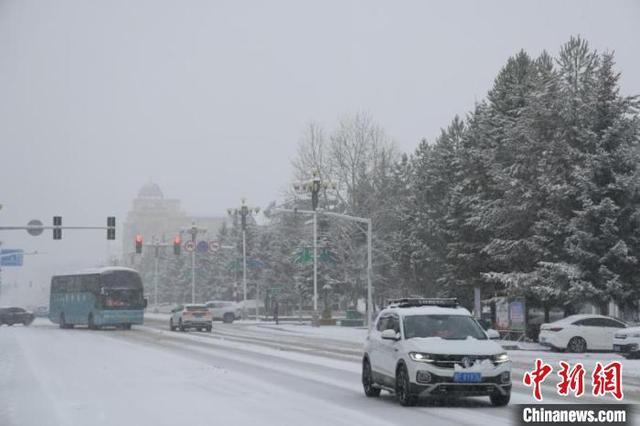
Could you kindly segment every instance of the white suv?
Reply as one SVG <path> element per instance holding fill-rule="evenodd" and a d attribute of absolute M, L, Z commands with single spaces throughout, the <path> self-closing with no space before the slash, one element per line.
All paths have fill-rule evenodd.
<path fill-rule="evenodd" d="M 366 340 L 363 359 L 362 380 L 365 394 L 370 397 L 377 397 L 382 389 L 395 393 L 400 403 L 405 406 L 415 405 L 418 396 L 489 396 L 493 406 L 503 406 L 509 404 L 511 389 L 511 362 L 507 354 L 498 343 L 490 340 L 482 328 L 466 309 L 459 307 L 456 299 L 399 299 L 391 302 L 389 306 L 381 311 Z"/>
<path fill-rule="evenodd" d="M 189 329 L 195 329 L 198 331 L 203 331 L 212 332 L 212 314 L 206 305 L 202 304 L 186 304 L 184 305 L 179 305 L 172 310 L 169 325 L 170 330 L 173 331 L 177 329 L 184 332 Z"/>

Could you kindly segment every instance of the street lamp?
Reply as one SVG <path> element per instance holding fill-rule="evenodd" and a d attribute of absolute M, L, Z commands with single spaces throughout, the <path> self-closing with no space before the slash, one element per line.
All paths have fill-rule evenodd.
<path fill-rule="evenodd" d="M 328 181 L 322 182 L 317 172 L 314 172 L 311 180 L 295 184 L 293 189 L 299 192 L 306 191 L 311 193 L 312 208 L 313 214 L 313 285 L 314 289 L 313 304 L 314 313 L 313 324 L 316 325 L 318 320 L 318 310 L 317 303 L 318 299 L 317 280 L 317 210 L 319 193 L 321 189 L 335 189 L 336 187 L 334 183 Z"/>
<path fill-rule="evenodd" d="M 229 216 L 240 216 L 241 220 L 243 256 L 243 306 L 242 311 L 243 319 L 247 319 L 246 313 L 247 293 L 246 270 L 246 234 L 247 216 L 254 214 L 258 214 L 260 210 L 259 207 L 251 207 L 247 206 L 244 198 L 243 197 L 241 206 L 237 208 L 231 208 L 227 210 Z M 258 289 L 256 284 L 256 321 L 258 321 Z"/>

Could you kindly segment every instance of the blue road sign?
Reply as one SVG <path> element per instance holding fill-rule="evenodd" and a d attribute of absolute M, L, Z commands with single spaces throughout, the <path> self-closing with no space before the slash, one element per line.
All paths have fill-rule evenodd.
<path fill-rule="evenodd" d="M 257 259 L 247 259 L 247 267 L 251 269 L 260 269 L 264 267 L 266 265 L 261 260 Z"/>
<path fill-rule="evenodd" d="M 0 252 L 0 266 L 7 267 L 17 267 L 23 265 L 23 250 L 19 249 L 2 249 Z"/>
<path fill-rule="evenodd" d="M 202 240 L 198 242 L 196 246 L 196 249 L 198 253 L 205 253 L 209 251 L 209 243 L 206 241 Z"/>

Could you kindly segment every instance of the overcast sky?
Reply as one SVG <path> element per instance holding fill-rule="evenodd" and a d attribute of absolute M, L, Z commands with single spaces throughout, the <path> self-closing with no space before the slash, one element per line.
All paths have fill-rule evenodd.
<path fill-rule="evenodd" d="M 263 206 L 276 197 L 291 178 L 290 162 L 304 125 L 312 119 L 332 128 L 341 115 L 367 110 L 405 152 L 412 152 L 423 137 L 432 140 L 456 113 L 463 115 L 485 96 L 495 76 L 508 57 L 523 48 L 535 57 L 545 49 L 555 54 L 571 35 L 581 34 L 598 50 L 615 50 L 623 94 L 640 94 L 640 1 L 346 1 L 207 1 L 60 0 L 54 1 L 0 0 L 0 205 L 0 225 L 23 224 L 34 217 L 49 223 L 54 214 L 62 215 L 65 224 L 103 224 L 109 214 L 123 220 L 138 189 L 150 179 L 158 183 L 167 197 L 180 198 L 189 213 L 221 215 L 245 196 L 251 204 Z M 121 247 L 120 241 L 108 245 L 103 231 L 92 235 L 67 232 L 61 242 L 52 242 L 50 232 L 36 239 L 20 232 L 0 234 L 5 247 L 43 250 L 49 254 L 27 259 L 24 269 L 4 269 L 4 281 L 42 280 L 63 267 L 90 266 Z"/>

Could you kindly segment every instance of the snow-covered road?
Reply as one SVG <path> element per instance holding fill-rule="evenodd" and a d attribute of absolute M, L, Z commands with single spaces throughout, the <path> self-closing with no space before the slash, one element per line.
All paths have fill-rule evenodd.
<path fill-rule="evenodd" d="M 348 342 L 321 336 L 306 340 L 296 333 L 286 339 L 278 330 L 266 331 L 241 324 L 216 326 L 216 334 L 168 332 L 161 322 L 151 322 L 130 331 L 90 331 L 86 329 L 62 330 L 44 320 L 38 320 L 30 327 L 0 327 L 0 426 L 145 425 L 204 425 L 231 423 L 235 425 L 347 425 L 434 424 L 443 425 L 512 424 L 511 408 L 492 408 L 486 398 L 471 398 L 451 402 L 442 407 L 435 401 L 425 401 L 413 408 L 402 408 L 385 392 L 380 399 L 368 399 L 362 394 L 358 359 Z M 511 400 L 513 404 L 531 402 L 530 391 L 518 385 Z M 250 342 L 250 336 L 263 340 Z M 544 402 L 560 402 L 556 398 Z"/>

